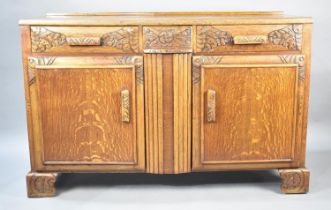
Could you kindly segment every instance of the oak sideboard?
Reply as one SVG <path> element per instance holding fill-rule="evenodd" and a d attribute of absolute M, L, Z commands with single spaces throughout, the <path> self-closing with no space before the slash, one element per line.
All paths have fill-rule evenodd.
<path fill-rule="evenodd" d="M 20 20 L 21 39 L 31 170 L 26 177 L 28 197 L 45 197 L 55 195 L 55 183 L 59 174 L 88 172 L 174 174 L 209 171 L 279 169 L 281 181 L 281 191 L 285 193 L 306 193 L 309 186 L 309 171 L 305 167 L 306 134 L 310 73 L 311 30 L 312 18 L 287 16 L 280 12 L 160 12 L 156 13 L 82 13 L 48 14 L 45 19 Z"/>

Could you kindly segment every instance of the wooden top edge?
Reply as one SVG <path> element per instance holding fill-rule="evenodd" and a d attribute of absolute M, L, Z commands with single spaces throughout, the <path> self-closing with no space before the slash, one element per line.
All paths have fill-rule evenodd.
<path fill-rule="evenodd" d="M 283 24 L 290 23 L 288 24 L 301 23 L 313 23 L 310 17 L 301 17 L 287 16 L 283 15 L 283 12 L 276 11 L 266 12 L 252 12 L 246 11 L 248 12 L 144 12 L 138 13 L 139 12 L 94 13 L 50 13 L 46 18 L 21 20 L 19 22 L 20 25 L 40 25 L 59 26 L 63 25 L 82 26 L 100 26 L 123 25 L 216 25 L 220 24 L 224 25 L 237 24 Z"/>
<path fill-rule="evenodd" d="M 149 26 L 158 25 L 239 25 L 262 25 L 285 24 L 297 24 L 312 23 L 312 19 L 309 17 L 294 17 L 272 16 L 261 16 L 257 17 L 247 16 L 241 16 L 235 17 L 231 16 L 221 17 L 215 18 L 215 16 L 195 17 L 196 18 L 190 17 L 175 18 L 165 17 L 160 18 L 158 17 L 140 18 L 132 17 L 128 18 L 128 17 L 115 18 L 111 17 L 100 17 L 88 17 L 66 18 L 56 18 L 34 19 L 27 19 L 19 21 L 19 25 L 27 25 L 36 26 L 40 25 L 49 26 L 120 26 L 128 26 L 151 25 Z"/>
<path fill-rule="evenodd" d="M 46 16 L 48 17 L 57 16 L 55 17 L 62 16 L 197 16 L 195 15 L 202 16 L 208 15 L 219 16 L 224 16 L 228 15 L 232 16 L 241 15 L 283 15 L 283 11 L 230 11 L 218 12 L 214 11 L 204 12 L 195 11 L 191 12 L 104 12 L 86 13 L 82 12 L 66 13 L 47 13 Z"/>

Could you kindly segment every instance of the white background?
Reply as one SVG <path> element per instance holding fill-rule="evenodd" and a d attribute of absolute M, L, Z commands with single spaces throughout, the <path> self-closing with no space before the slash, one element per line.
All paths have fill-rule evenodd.
<path fill-rule="evenodd" d="M 73 1 L 63 0 L 48 1 L 44 0 L 1 0 L 0 20 L 1 24 L 0 41 L 0 150 L 0 209 L 60 209 L 67 207 L 74 209 L 92 209 L 97 207 L 111 209 L 196 209 L 256 209 L 260 208 L 269 209 L 312 209 L 313 207 L 322 209 L 331 208 L 330 201 L 331 196 L 330 183 L 331 172 L 329 164 L 331 156 L 331 146 L 330 142 L 331 126 L 331 18 L 330 1 L 324 0 L 277 0 L 261 1 L 255 0 L 245 1 L 229 0 L 225 1 L 217 0 L 144 0 L 137 1 L 121 0 L 114 1 L 110 0 L 77 0 Z M 286 196 L 279 193 L 279 180 L 278 176 L 268 172 L 257 172 L 202 174 L 194 174 L 177 177 L 171 176 L 129 175 L 75 175 L 65 176 L 60 183 L 60 194 L 56 198 L 48 199 L 27 199 L 25 193 L 25 175 L 29 169 L 29 160 L 26 127 L 24 100 L 23 78 L 18 23 L 18 19 L 43 17 L 46 12 L 84 12 L 135 11 L 285 11 L 286 14 L 313 17 L 314 24 L 313 33 L 311 88 L 309 114 L 307 166 L 312 171 L 311 182 L 311 192 L 306 195 L 298 195 Z"/>

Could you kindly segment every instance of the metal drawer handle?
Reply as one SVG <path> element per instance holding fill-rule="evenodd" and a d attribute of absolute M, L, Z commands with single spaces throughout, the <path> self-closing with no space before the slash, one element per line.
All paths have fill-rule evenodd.
<path fill-rule="evenodd" d="M 240 45 L 253 44 L 263 44 L 267 43 L 267 36 L 263 35 L 255 35 L 253 36 L 234 36 L 233 41 L 234 39 L 234 44 Z"/>
<path fill-rule="evenodd" d="M 129 90 L 122 90 L 121 93 L 121 111 L 122 121 L 125 122 L 130 122 L 130 103 Z"/>
<path fill-rule="evenodd" d="M 206 95 L 207 111 L 207 122 L 215 122 L 216 120 L 216 91 L 209 89 L 208 88 Z"/>
<path fill-rule="evenodd" d="M 101 41 L 100 37 L 67 37 L 66 40 L 69 46 L 99 46 L 101 45 Z"/>

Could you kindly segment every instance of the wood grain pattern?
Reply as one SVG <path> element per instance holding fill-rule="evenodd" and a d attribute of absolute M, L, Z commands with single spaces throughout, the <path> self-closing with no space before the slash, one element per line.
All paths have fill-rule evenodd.
<path fill-rule="evenodd" d="M 174 58 L 173 54 L 162 54 L 163 61 L 162 63 L 163 75 L 162 73 L 163 78 L 162 89 L 162 102 L 163 116 L 162 114 L 163 122 L 163 173 L 168 174 L 172 174 L 174 171 L 174 86 L 168 84 L 173 84 L 173 74 L 174 76 L 173 67 L 173 58 Z"/>
<path fill-rule="evenodd" d="M 278 159 L 291 159 L 292 153 L 292 136 L 294 120 L 294 110 L 296 82 L 296 74 L 295 67 L 288 67 L 276 66 L 272 67 L 254 66 L 241 67 L 233 66 L 221 66 L 213 68 L 203 68 L 202 92 L 212 88 L 218 96 L 216 99 L 217 113 L 216 123 L 208 123 L 204 124 L 203 129 L 202 145 L 204 146 L 203 153 L 204 163 L 219 161 L 261 160 Z M 209 114 L 209 107 L 207 107 L 208 112 Z"/>
<path fill-rule="evenodd" d="M 143 122 L 143 85 L 137 75 L 137 70 L 142 71 L 142 59 L 138 56 L 117 56 L 112 57 L 47 57 L 29 58 L 30 63 L 37 78 L 33 91 L 37 92 L 38 105 L 42 139 L 43 163 L 48 164 L 86 164 L 90 163 L 99 164 L 131 165 L 132 169 L 144 168 L 144 146 L 143 141 L 144 129 L 143 124 L 137 127 L 137 122 Z M 129 106 L 129 113 L 132 113 L 132 121 L 123 124 L 121 110 L 121 93 L 124 89 L 133 93 L 128 101 L 132 101 L 132 106 Z"/>
<path fill-rule="evenodd" d="M 21 36 L 22 59 L 23 68 L 24 82 L 25 103 L 26 113 L 26 118 L 28 134 L 29 147 L 30 163 L 31 169 L 35 168 L 35 167 L 38 163 L 38 155 L 35 154 L 36 148 L 36 144 L 34 136 L 34 128 L 33 123 L 32 110 L 31 101 L 32 101 L 29 89 L 30 84 L 29 71 L 29 67 L 28 58 L 29 54 L 31 51 L 30 28 L 29 26 L 20 26 Z"/>
<path fill-rule="evenodd" d="M 174 54 L 173 61 L 173 74 L 174 96 L 174 173 L 185 173 L 191 171 L 191 150 L 190 152 L 191 144 L 191 106 L 191 91 L 189 91 L 191 88 L 191 72 L 189 68 L 191 65 L 191 54 Z"/>
<path fill-rule="evenodd" d="M 143 27 L 144 53 L 175 53 L 192 52 L 192 28 L 185 26 L 180 26 L 176 27 Z"/>
<path fill-rule="evenodd" d="M 302 121 L 301 127 L 298 129 L 302 131 L 301 132 L 297 132 L 301 134 L 296 137 L 300 140 L 299 145 L 295 151 L 296 154 L 300 155 L 300 157 L 297 161 L 297 165 L 299 165 L 302 167 L 306 166 L 305 165 L 306 148 L 307 130 L 308 114 L 309 98 L 310 82 L 311 60 L 311 53 L 312 25 L 310 24 L 306 24 L 304 25 L 303 34 L 303 43 L 302 47 L 304 56 L 305 63 L 303 67 L 305 74 L 304 78 L 303 98 Z"/>
<path fill-rule="evenodd" d="M 146 130 L 147 152 L 148 159 L 147 170 L 151 173 L 182 173 L 189 172 L 190 168 L 190 123 L 191 97 L 189 92 L 191 75 L 189 70 L 191 54 L 180 54 L 168 55 L 156 54 L 148 55 L 144 56 L 146 76 L 145 75 L 146 87 L 146 96 L 145 101 L 147 113 L 146 121 L 147 126 Z M 172 87 L 173 93 L 167 90 L 169 83 Z M 174 155 L 171 157 L 168 155 Z"/>
<path fill-rule="evenodd" d="M 55 69 L 45 70 L 37 70 L 37 74 L 40 98 L 42 98 L 40 107 L 42 128 L 43 132 L 44 155 L 45 161 L 75 161 L 98 162 L 106 163 L 109 162 L 125 162 L 133 164 L 136 161 L 134 144 L 135 138 L 134 122 L 127 124 L 122 123 L 121 104 L 121 90 L 126 89 L 134 93 L 134 76 L 131 68 L 121 69 L 117 68 L 101 69 Z M 132 95 L 132 101 L 135 101 L 135 95 Z M 135 109 L 135 103 L 131 106 Z M 52 89 L 57 86 L 56 90 Z M 52 114 L 48 114 L 50 110 Z"/>
<path fill-rule="evenodd" d="M 40 53 L 41 52 L 98 52 L 131 53 L 139 52 L 139 46 L 138 27 L 93 27 L 95 28 L 87 27 L 45 27 L 33 26 L 31 29 L 31 34 L 32 52 Z"/>
<path fill-rule="evenodd" d="M 292 165 L 298 157 L 292 153 L 297 146 L 299 140 L 295 135 L 299 129 L 296 124 L 300 121 L 300 105 L 303 100 L 299 90 L 303 87 L 303 77 L 298 75 L 304 74 L 303 63 L 305 58 L 299 54 L 281 57 L 272 56 L 194 56 L 193 61 L 195 78 L 193 80 L 193 137 L 194 153 L 193 168 L 198 170 L 205 169 L 221 168 L 228 164 L 241 162 L 247 164 L 255 162 L 265 163 L 267 161 L 287 162 Z M 204 99 L 203 93 L 210 89 L 215 90 L 218 96 L 216 100 L 216 123 L 204 123 L 205 118 L 203 113 Z"/>
<path fill-rule="evenodd" d="M 300 169 L 283 169 L 279 170 L 280 176 L 282 181 L 281 186 L 281 191 L 284 193 L 290 194 L 297 193 L 307 193 L 309 190 L 309 181 L 310 173 L 307 169 L 303 168 L 298 168 Z"/>
<path fill-rule="evenodd" d="M 57 179 L 58 175 L 57 173 L 42 173 L 30 172 L 26 177 L 27 189 L 28 197 L 32 198 L 35 197 L 46 197 L 55 196 L 56 194 L 55 183 Z"/>
<path fill-rule="evenodd" d="M 305 167 L 305 155 L 311 55 L 311 18 L 286 16 L 282 14 L 270 12 L 212 12 L 162 13 L 102 13 L 92 14 L 78 13 L 44 19 L 20 21 L 21 29 L 26 105 L 29 139 L 31 172 L 27 177 L 28 193 L 35 197 L 53 196 L 55 191 L 52 173 L 73 172 L 145 172 L 159 174 L 172 174 L 203 171 L 270 169 L 281 168 L 282 191 L 286 193 L 303 193 L 308 191 L 309 172 Z"/>
<path fill-rule="evenodd" d="M 163 168 L 162 151 L 162 125 L 162 116 L 159 111 L 162 111 L 162 100 L 159 100 L 162 95 L 162 90 L 160 86 L 162 87 L 162 65 L 159 64 L 162 62 L 162 55 L 157 54 L 149 55 L 144 55 L 145 75 L 145 87 L 146 85 L 145 94 L 145 104 L 147 112 L 146 113 L 146 140 L 147 162 L 147 171 L 150 173 L 162 173 Z"/>
<path fill-rule="evenodd" d="M 237 27 L 235 26 L 197 26 L 197 52 L 212 53 L 227 51 L 241 52 L 250 51 L 258 52 L 265 51 L 300 51 L 302 43 L 302 30 L 303 26 L 299 24 L 294 24 L 292 25 L 253 25 Z M 245 41 L 245 46 L 237 46 L 236 43 L 241 36 L 241 42 Z M 252 44 L 257 42 L 257 37 L 261 45 Z M 249 41 L 247 37 L 254 38 L 253 40 Z"/>

